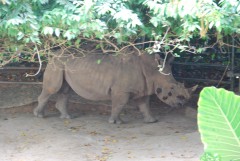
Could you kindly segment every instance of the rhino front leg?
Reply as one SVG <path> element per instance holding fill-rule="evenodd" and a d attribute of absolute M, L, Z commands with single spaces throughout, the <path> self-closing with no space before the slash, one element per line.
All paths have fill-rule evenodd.
<path fill-rule="evenodd" d="M 144 117 L 144 122 L 147 123 L 152 123 L 157 122 L 157 118 L 156 120 L 152 115 L 150 111 L 149 101 L 149 97 L 145 97 L 143 98 L 139 100 L 138 100 L 137 104 L 138 102 L 138 106 L 140 110 Z"/>
<path fill-rule="evenodd" d="M 129 94 L 123 94 L 119 95 L 119 94 L 117 95 L 113 95 L 112 98 L 112 108 L 111 115 L 109 119 L 109 123 L 114 123 L 119 124 L 123 123 L 123 122 L 120 117 L 120 114 L 123 108 L 127 103 L 129 99 Z"/>

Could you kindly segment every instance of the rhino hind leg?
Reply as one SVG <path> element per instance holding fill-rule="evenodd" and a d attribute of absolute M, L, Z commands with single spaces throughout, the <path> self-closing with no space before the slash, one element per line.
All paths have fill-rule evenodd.
<path fill-rule="evenodd" d="M 52 70 L 54 69 L 53 65 L 48 65 L 45 71 L 44 75 L 42 91 L 39 97 L 38 98 L 38 103 L 37 107 L 33 110 L 34 115 L 38 117 L 44 117 L 44 110 L 45 106 L 47 103 L 51 95 L 52 95 L 58 92 L 60 89 L 62 85 L 63 79 L 63 70 L 59 69 Z"/>
<path fill-rule="evenodd" d="M 51 95 L 47 92 L 44 90 L 40 93 L 42 94 L 38 97 L 38 103 L 37 107 L 33 110 L 34 115 L 38 117 L 43 118 L 44 116 L 44 108 L 47 103 L 49 98 Z"/>
<path fill-rule="evenodd" d="M 69 96 L 68 92 L 69 94 L 69 89 L 70 89 L 69 85 L 64 81 L 64 82 L 61 89 L 58 94 L 56 102 L 56 107 L 59 111 L 61 115 L 60 114 L 60 118 L 62 118 L 71 119 L 72 117 L 68 114 L 67 107 L 67 105 Z"/>
<path fill-rule="evenodd" d="M 153 117 L 150 111 L 149 101 L 149 97 L 145 97 L 137 101 L 138 105 L 139 108 L 142 114 L 143 114 L 145 124 L 146 123 L 153 123 L 157 122 L 157 119 Z"/>
<path fill-rule="evenodd" d="M 121 95 L 117 94 L 119 95 L 113 95 L 112 98 L 112 108 L 111 115 L 109 119 L 109 123 L 115 124 L 114 123 L 118 124 L 122 124 L 123 122 L 120 117 L 120 114 L 123 108 L 127 103 L 129 99 L 129 95 L 127 94 L 119 94 Z"/>

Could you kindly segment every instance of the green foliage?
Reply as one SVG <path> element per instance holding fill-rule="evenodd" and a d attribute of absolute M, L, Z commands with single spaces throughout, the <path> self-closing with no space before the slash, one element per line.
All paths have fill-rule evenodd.
<path fill-rule="evenodd" d="M 162 42 L 162 51 L 173 53 L 177 47 L 181 52 L 189 49 L 194 49 L 191 46 L 185 47 L 191 39 L 198 37 L 207 37 L 210 30 L 212 35 L 216 35 L 219 42 L 223 41 L 224 36 L 231 35 L 238 36 L 240 32 L 240 20 L 239 15 L 240 9 L 238 0 L 224 0 L 216 1 L 212 0 L 204 1 L 191 0 L 191 3 L 187 0 L 129 0 L 71 0 L 67 1 L 63 0 L 4 0 L 0 2 L 0 40 L 1 44 L 0 57 L 5 53 L 13 55 L 9 57 L 16 57 L 16 53 L 22 52 L 32 53 L 33 47 L 38 47 L 40 51 L 58 46 L 66 46 L 73 45 L 77 47 L 81 47 L 83 41 L 92 42 L 100 45 L 104 51 L 109 51 L 105 49 L 118 52 L 126 45 L 133 46 L 138 38 L 144 37 L 145 41 L 150 40 L 158 40 Z M 196 52 L 195 48 L 192 52 Z"/>
<path fill-rule="evenodd" d="M 200 94 L 200 98 L 198 104 L 199 108 L 198 109 L 198 125 L 204 147 L 205 152 L 201 159 L 203 161 L 207 161 L 211 160 L 216 161 L 221 161 L 240 160 L 240 108 L 239 104 L 240 100 L 240 97 L 236 95 L 232 92 L 230 92 L 224 89 L 218 89 L 214 87 L 207 87 L 202 90 Z"/>
<path fill-rule="evenodd" d="M 232 0 L 230 1 L 226 0 L 222 0 L 218 2 L 211 0 L 206 1 L 190 0 L 192 1 L 184 0 L 174 0 L 171 2 L 160 0 L 153 1 L 151 0 L 147 0 L 144 2 L 150 9 L 151 18 L 150 22 L 156 27 L 161 26 L 173 26 L 175 33 L 181 37 L 186 39 L 191 38 L 191 32 L 199 32 L 202 37 L 206 36 L 208 29 L 215 28 L 219 33 L 224 29 L 223 34 L 231 34 L 236 32 L 239 33 L 240 21 L 240 15 L 239 17 L 240 9 L 240 2 L 237 0 Z M 155 32 L 161 32 L 161 28 Z"/>

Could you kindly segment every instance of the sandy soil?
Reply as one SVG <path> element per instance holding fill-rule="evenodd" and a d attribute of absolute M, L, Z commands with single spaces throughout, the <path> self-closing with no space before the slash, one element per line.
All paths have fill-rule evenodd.
<path fill-rule="evenodd" d="M 84 101 L 75 97 L 70 98 L 74 103 L 69 103 L 70 113 L 76 118 L 69 120 L 58 118 L 59 114 L 54 108 L 54 98 L 48 105 L 47 118 L 37 118 L 33 116 L 32 111 L 36 104 L 36 100 L 37 96 L 40 91 L 39 86 L 22 86 L 2 85 L 0 91 L 0 161 L 197 161 L 203 152 L 203 148 L 197 128 L 196 117 L 196 111 L 192 108 L 172 109 L 163 104 L 153 101 L 151 105 L 154 116 L 160 121 L 152 124 L 145 124 L 139 110 L 133 107 L 129 107 L 123 111 L 121 116 L 125 123 L 120 125 L 109 124 L 108 121 L 110 109 L 109 103 L 89 102 Z"/>
<path fill-rule="evenodd" d="M 166 114 L 159 114 L 157 109 L 152 110 L 160 122 L 150 124 L 145 124 L 140 113 L 137 109 L 126 109 L 121 116 L 126 123 L 119 125 L 109 124 L 107 121 L 109 116 L 109 112 L 104 112 L 97 110 L 80 110 L 70 111 L 76 118 L 69 120 L 58 118 L 58 112 L 54 110 L 48 110 L 46 118 L 35 118 L 29 109 L 36 104 L 31 105 L 20 107 L 24 110 L 9 110 L 1 111 L 0 116 L 0 160 L 3 161 L 197 161 L 202 153 L 203 148 L 197 128 L 196 120 L 186 116 L 180 110 L 174 110 Z M 82 106 L 89 107 L 94 105 L 80 105 Z M 70 105 L 75 106 L 80 104 Z"/>

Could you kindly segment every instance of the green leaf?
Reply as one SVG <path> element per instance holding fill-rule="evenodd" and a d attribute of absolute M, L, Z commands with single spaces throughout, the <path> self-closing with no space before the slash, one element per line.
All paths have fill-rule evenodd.
<path fill-rule="evenodd" d="M 205 153 L 211 154 L 213 156 L 217 156 L 223 160 L 221 161 L 240 160 L 240 107 L 239 105 L 240 101 L 240 97 L 236 95 L 232 92 L 230 92 L 224 89 L 218 89 L 214 87 L 207 87 L 202 90 L 200 94 L 200 98 L 198 104 L 199 108 L 198 109 L 198 125 L 201 136 L 201 139 L 204 145 Z"/>
<path fill-rule="evenodd" d="M 79 37 L 74 43 L 75 46 L 80 46 L 81 39 Z"/>
<path fill-rule="evenodd" d="M 181 57 L 178 53 L 174 53 L 174 55 L 173 53 L 174 57 L 179 57 L 177 58 Z"/>
<path fill-rule="evenodd" d="M 99 64 L 103 61 L 100 59 L 99 59 L 97 60 L 97 64 Z"/>
<path fill-rule="evenodd" d="M 209 28 L 211 29 L 213 27 L 214 23 L 214 21 L 212 21 L 211 23 L 210 21 Z"/>
<path fill-rule="evenodd" d="M 202 161 L 221 161 L 220 157 L 216 154 L 214 155 L 210 154 L 212 153 L 207 153 L 207 152 L 203 154 L 200 159 Z"/>
<path fill-rule="evenodd" d="M 25 36 L 23 32 L 20 31 L 17 35 L 17 40 L 20 40 Z"/>
<path fill-rule="evenodd" d="M 17 17 L 12 19 L 11 19 L 7 21 L 6 26 L 7 27 L 10 25 L 18 25 L 23 23 L 23 20 L 21 18 Z"/>
<path fill-rule="evenodd" d="M 202 53 L 204 50 L 204 48 L 198 48 L 197 51 L 197 53 Z"/>
<path fill-rule="evenodd" d="M 75 38 L 75 34 L 72 33 L 71 30 L 67 30 L 64 34 L 63 36 L 67 38 L 69 40 L 71 40 Z"/>
<path fill-rule="evenodd" d="M 155 27 L 157 27 L 159 23 L 159 21 L 157 17 L 152 17 L 150 21 L 153 25 Z"/>
<path fill-rule="evenodd" d="M 55 30 L 55 34 L 58 38 L 60 35 L 60 30 L 61 29 L 57 28 Z"/>
<path fill-rule="evenodd" d="M 51 36 L 53 33 L 53 28 L 51 27 L 47 27 L 47 26 L 43 28 L 43 31 L 44 35 L 50 34 Z"/>
<path fill-rule="evenodd" d="M 115 33 L 114 36 L 116 39 L 120 38 L 121 37 L 121 33 Z"/>

